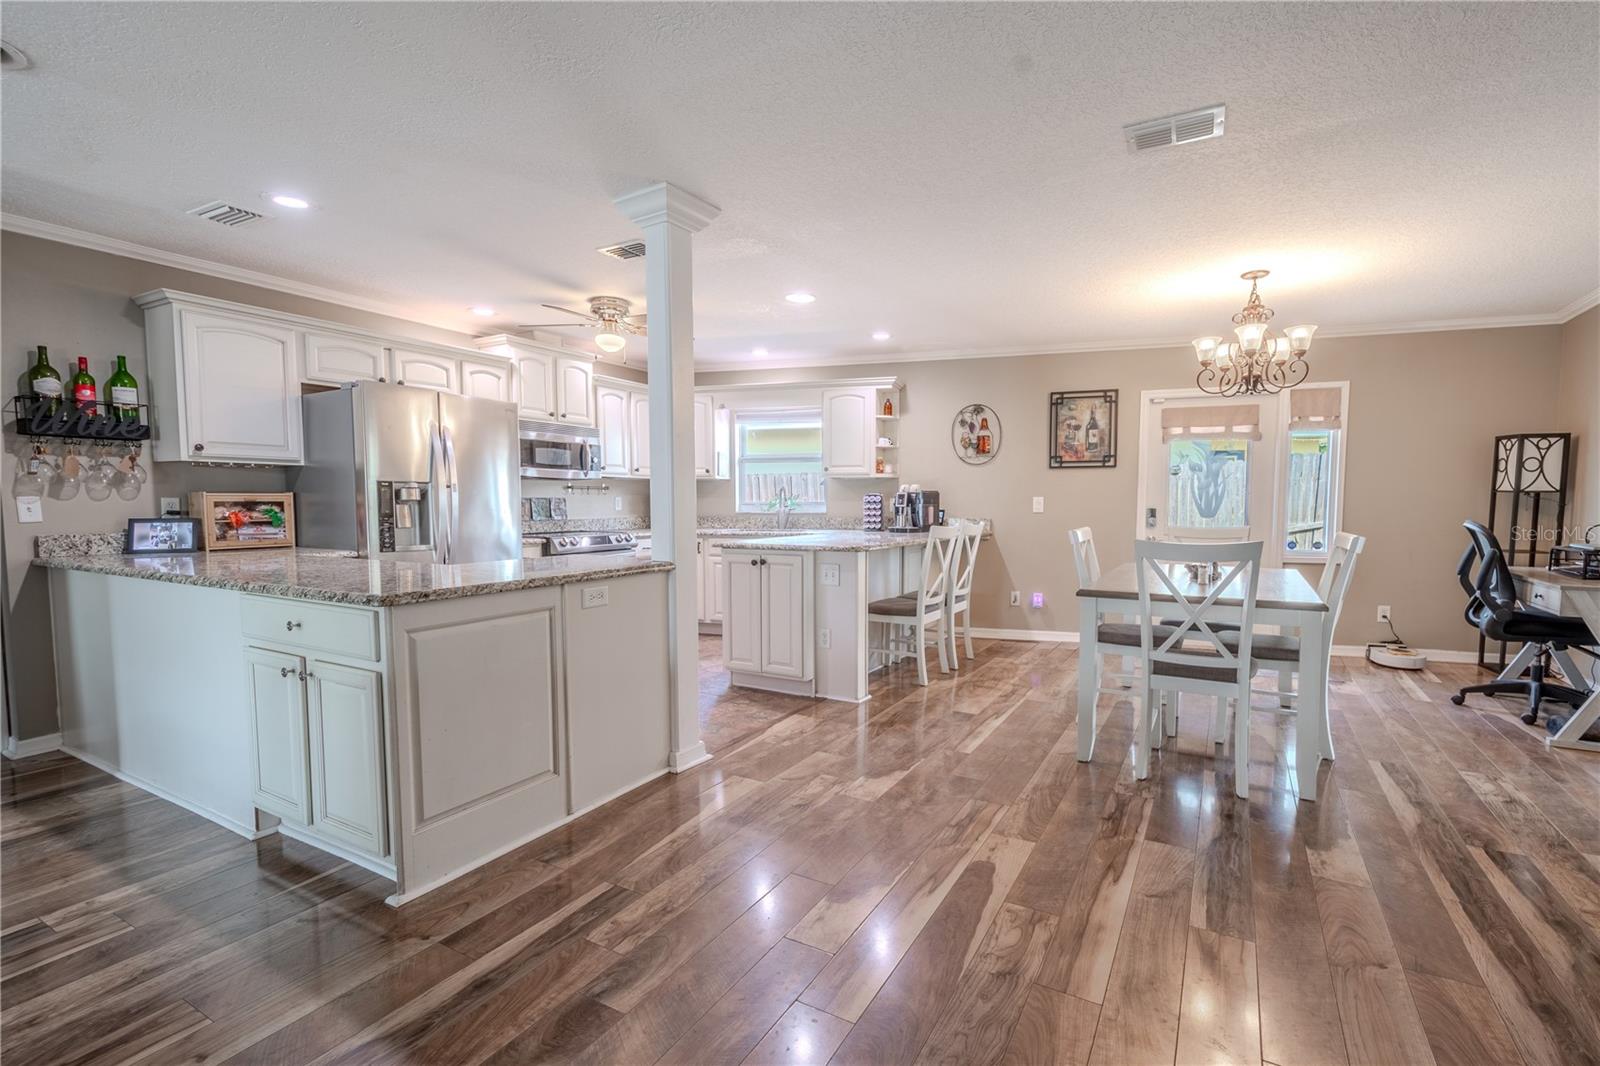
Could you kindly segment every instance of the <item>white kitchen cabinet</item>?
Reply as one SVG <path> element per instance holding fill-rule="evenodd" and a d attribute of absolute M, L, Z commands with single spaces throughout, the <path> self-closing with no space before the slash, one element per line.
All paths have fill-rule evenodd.
<path fill-rule="evenodd" d="M 705 571 L 704 575 L 706 611 L 704 621 L 719 623 L 723 620 L 723 599 L 726 574 L 722 547 L 708 544 L 705 551 Z"/>
<path fill-rule="evenodd" d="M 300 657 L 276 650 L 252 647 L 245 648 L 252 744 L 252 768 L 253 803 L 262 810 L 303 825 L 311 821 L 308 769 L 308 727 L 304 686 L 300 676 L 305 662 Z"/>
<path fill-rule="evenodd" d="M 811 553 L 730 549 L 722 553 L 727 604 L 723 620 L 724 663 L 731 672 L 793 682 L 812 679 L 814 655 L 811 633 L 814 605 L 812 591 L 812 557 Z"/>
<path fill-rule="evenodd" d="M 595 426 L 595 402 L 593 364 L 587 359 L 559 357 L 555 365 L 555 390 L 557 402 L 557 419 L 564 424 L 588 426 Z"/>
<path fill-rule="evenodd" d="M 308 663 L 306 685 L 310 748 L 312 826 L 320 833 L 374 855 L 383 856 L 388 850 L 386 837 L 383 715 L 380 675 L 372 671 L 355 669 L 319 659 Z"/>
<path fill-rule="evenodd" d="M 871 475 L 875 469 L 877 431 L 875 406 L 876 390 L 871 387 L 850 387 L 846 388 L 826 388 L 821 391 L 822 407 L 823 468 L 825 475 Z"/>
<path fill-rule="evenodd" d="M 714 399 L 710 394 L 696 394 L 693 398 L 694 424 L 694 465 L 696 477 L 714 477 L 717 471 L 716 436 L 716 415 Z"/>
<path fill-rule="evenodd" d="M 439 352 L 394 346 L 391 350 L 391 364 L 395 381 L 400 384 L 456 393 L 461 392 L 461 363 L 459 358 Z"/>
<path fill-rule="evenodd" d="M 509 403 L 513 398 L 513 367 L 508 361 L 497 358 L 482 360 L 463 358 L 460 364 L 461 393 L 469 397 L 488 399 Z"/>
<path fill-rule="evenodd" d="M 516 368 L 518 414 L 520 418 L 541 421 L 554 421 L 557 417 L 556 379 L 555 369 L 556 355 L 541 349 L 526 349 L 514 348 L 514 364 Z"/>
<path fill-rule="evenodd" d="M 629 472 L 633 477 L 650 477 L 650 410 L 648 393 L 642 389 L 630 391 L 628 405 L 629 459 Z"/>
<path fill-rule="evenodd" d="M 301 380 L 335 386 L 358 381 L 385 381 L 388 377 L 388 350 L 376 339 L 309 330 L 302 334 L 302 353 Z"/>
<path fill-rule="evenodd" d="M 602 455 L 602 473 L 625 477 L 630 474 L 629 439 L 629 401 L 633 391 L 624 387 L 600 381 L 595 387 L 595 404 Z"/>
<path fill-rule="evenodd" d="M 302 462 L 299 338 L 295 329 L 263 317 L 237 313 L 198 299 L 193 304 L 163 289 L 135 298 L 146 313 L 147 370 L 155 429 L 151 451 L 154 459 L 289 464 Z"/>

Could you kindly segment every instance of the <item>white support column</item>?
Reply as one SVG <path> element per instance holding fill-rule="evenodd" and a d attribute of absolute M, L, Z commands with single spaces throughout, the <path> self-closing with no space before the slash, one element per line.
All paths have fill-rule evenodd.
<path fill-rule="evenodd" d="M 697 488 L 694 468 L 692 236 L 721 213 L 717 207 L 668 183 L 658 183 L 621 197 L 615 202 L 624 214 L 644 231 L 646 248 L 646 310 L 648 317 L 647 369 L 650 416 L 650 496 L 652 556 L 677 563 L 669 582 L 669 650 L 672 717 L 670 767 L 676 773 L 709 758 L 700 735 L 698 717 L 698 614 L 695 575 Z"/>

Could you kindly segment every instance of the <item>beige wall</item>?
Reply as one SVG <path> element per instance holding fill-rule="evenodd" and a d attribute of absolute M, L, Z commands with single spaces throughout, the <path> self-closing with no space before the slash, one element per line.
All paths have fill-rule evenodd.
<path fill-rule="evenodd" d="M 1574 453 L 1571 471 L 1574 505 L 1569 512 L 1569 540 L 1577 540 L 1588 527 L 1600 522 L 1600 307 L 1595 307 L 1569 321 L 1560 330 L 1558 385 L 1556 397 L 1557 427 L 1574 435 Z"/>
<path fill-rule="evenodd" d="M 1136 521 L 1139 392 L 1192 385 L 1195 365 L 1187 348 L 697 375 L 697 384 L 898 375 L 906 386 L 901 431 L 902 479 L 938 489 L 949 514 L 991 517 L 996 534 L 975 578 L 975 622 L 984 627 L 1077 631 L 1076 586 L 1064 533 L 1073 526 L 1092 526 L 1106 567 L 1130 561 Z M 1549 398 L 1557 382 L 1560 330 L 1557 326 L 1319 340 L 1313 354 L 1313 379 L 1351 381 L 1344 527 L 1368 536 L 1368 548 L 1355 577 L 1337 640 L 1350 645 L 1388 634 L 1375 620 L 1377 604 L 1390 604 L 1400 635 L 1420 648 L 1475 648 L 1475 637 L 1463 622 L 1454 566 L 1464 543 L 1460 521 L 1486 513 L 1493 436 L 1550 428 Z M 1110 470 L 1051 470 L 1046 467 L 1047 395 L 1051 390 L 1101 388 L 1120 389 L 1119 464 Z M 1002 452 L 985 467 L 966 466 L 951 451 L 948 428 L 957 409 L 970 401 L 990 404 L 1004 420 Z M 860 494 L 893 483 L 852 481 L 830 484 L 829 511 L 859 514 Z M 732 511 L 732 482 L 701 483 L 700 511 Z M 1009 606 L 1011 590 L 1045 593 L 1044 609 Z M 1045 496 L 1045 513 L 1031 514 L 1031 497 Z"/>

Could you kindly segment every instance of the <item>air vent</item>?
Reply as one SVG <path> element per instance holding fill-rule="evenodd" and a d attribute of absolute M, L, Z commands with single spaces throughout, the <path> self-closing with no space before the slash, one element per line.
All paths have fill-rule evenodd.
<path fill-rule="evenodd" d="M 645 244 L 641 241 L 633 241 L 604 247 L 597 250 L 602 254 L 620 260 L 627 260 L 645 257 L 646 251 Z"/>
<path fill-rule="evenodd" d="M 257 221 L 267 217 L 262 213 L 229 204 L 221 200 L 211 202 L 189 210 L 187 213 L 230 227 L 234 227 Z"/>
<path fill-rule="evenodd" d="M 1142 151 L 1219 137 L 1224 133 L 1225 104 L 1125 126 L 1124 131 L 1131 151 Z"/>

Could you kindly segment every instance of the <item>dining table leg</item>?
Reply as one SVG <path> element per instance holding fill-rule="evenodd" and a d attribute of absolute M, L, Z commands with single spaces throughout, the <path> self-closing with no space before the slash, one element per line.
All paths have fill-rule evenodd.
<path fill-rule="evenodd" d="M 1087 597 L 1078 597 L 1080 606 L 1077 717 L 1077 760 L 1084 763 L 1092 759 L 1097 730 L 1097 709 L 1099 656 L 1097 635 L 1099 610 L 1095 599 Z"/>
<path fill-rule="evenodd" d="M 1326 739 L 1329 735 L 1326 644 L 1324 640 L 1325 612 L 1306 612 L 1306 621 L 1300 626 L 1300 649 L 1298 666 L 1299 694 L 1296 703 L 1296 737 L 1295 788 L 1301 800 L 1314 802 L 1317 798 L 1318 767 L 1326 752 Z"/>

